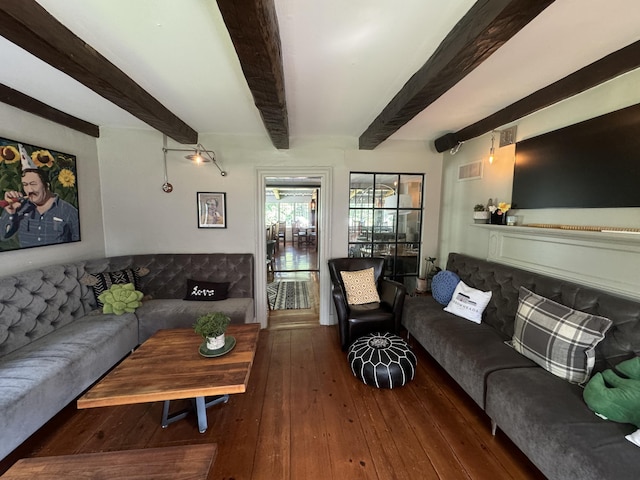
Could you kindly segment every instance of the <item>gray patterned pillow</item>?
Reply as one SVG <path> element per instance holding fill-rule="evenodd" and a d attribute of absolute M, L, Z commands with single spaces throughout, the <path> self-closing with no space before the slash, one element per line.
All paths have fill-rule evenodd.
<path fill-rule="evenodd" d="M 80 279 L 81 283 L 90 286 L 93 290 L 98 308 L 103 308 L 103 303 L 98 299 L 99 295 L 110 288 L 113 284 L 122 284 L 133 283 L 136 290 L 140 290 L 139 284 L 140 278 L 148 273 L 148 269 L 140 268 L 127 269 L 116 271 L 106 272 L 91 274 L 87 274 Z"/>
<path fill-rule="evenodd" d="M 555 302 L 534 293 L 520 286 L 519 303 L 515 319 L 515 326 L 512 345 L 519 352 L 544 368 L 551 373 L 572 383 L 580 384 L 589 380 L 595 361 L 594 350 L 612 324 L 610 319 L 581 312 Z"/>

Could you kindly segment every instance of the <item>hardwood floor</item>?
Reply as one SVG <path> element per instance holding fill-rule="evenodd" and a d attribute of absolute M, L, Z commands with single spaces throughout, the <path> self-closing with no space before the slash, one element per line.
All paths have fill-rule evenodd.
<path fill-rule="evenodd" d="M 269 282 L 281 280 L 305 280 L 309 282 L 309 292 L 310 308 L 297 310 L 269 310 L 268 324 L 270 329 L 311 327 L 319 325 L 319 279 L 317 253 L 314 245 L 304 245 L 299 246 L 288 243 L 284 245 L 280 242 L 279 249 L 275 252 L 274 265 L 274 273 L 267 278 Z"/>
<path fill-rule="evenodd" d="M 274 259 L 274 272 L 280 272 L 303 271 L 318 271 L 318 253 L 314 245 L 307 245 L 303 244 L 299 245 L 288 242 L 284 244 L 281 242 L 275 252 Z"/>
<path fill-rule="evenodd" d="M 501 432 L 491 436 L 489 419 L 475 404 L 418 345 L 414 345 L 418 360 L 416 378 L 405 387 L 391 390 L 379 390 L 365 385 L 355 379 L 339 346 L 336 327 L 317 327 L 262 330 L 247 393 L 231 396 L 228 403 L 214 406 L 208 410 L 209 428 L 205 434 L 198 434 L 195 414 L 162 429 L 160 425 L 162 403 L 157 403 L 78 410 L 71 404 L 0 465 L 1 474 L 18 458 L 208 443 L 217 443 L 219 450 L 208 479 L 283 479 L 399 479 L 539 479 L 544 478 Z"/>

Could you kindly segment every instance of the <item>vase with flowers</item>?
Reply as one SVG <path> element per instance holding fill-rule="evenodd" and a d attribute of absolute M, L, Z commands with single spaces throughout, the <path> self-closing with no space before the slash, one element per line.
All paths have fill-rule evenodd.
<path fill-rule="evenodd" d="M 499 202 L 497 206 L 493 205 L 489 205 L 489 210 L 491 214 L 491 219 L 490 223 L 496 225 L 506 225 L 507 221 L 507 213 L 511 207 L 510 203 L 503 202 Z"/>

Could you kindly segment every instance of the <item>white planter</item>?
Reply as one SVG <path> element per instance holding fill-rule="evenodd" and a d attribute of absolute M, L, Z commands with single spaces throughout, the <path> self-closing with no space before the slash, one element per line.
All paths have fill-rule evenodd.
<path fill-rule="evenodd" d="M 427 279 L 425 278 L 417 278 L 417 285 L 416 290 L 420 292 L 426 292 L 427 290 Z"/>
<path fill-rule="evenodd" d="M 482 224 L 488 223 L 488 222 L 490 218 L 490 212 L 486 211 L 477 211 L 473 212 L 473 218 L 475 223 Z"/>
<path fill-rule="evenodd" d="M 207 349 L 210 350 L 216 350 L 224 347 L 225 343 L 225 334 L 223 334 L 217 337 L 207 337 Z"/>

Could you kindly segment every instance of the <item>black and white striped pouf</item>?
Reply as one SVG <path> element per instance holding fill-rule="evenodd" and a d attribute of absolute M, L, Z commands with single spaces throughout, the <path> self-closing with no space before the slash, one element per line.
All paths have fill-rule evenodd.
<path fill-rule="evenodd" d="M 401 387 L 414 378 L 417 361 L 416 357 L 405 341 L 398 336 L 390 333 L 372 333 L 359 338 L 351 345 L 348 351 L 348 358 L 353 374 L 364 383 L 379 388 L 392 388 Z"/>

